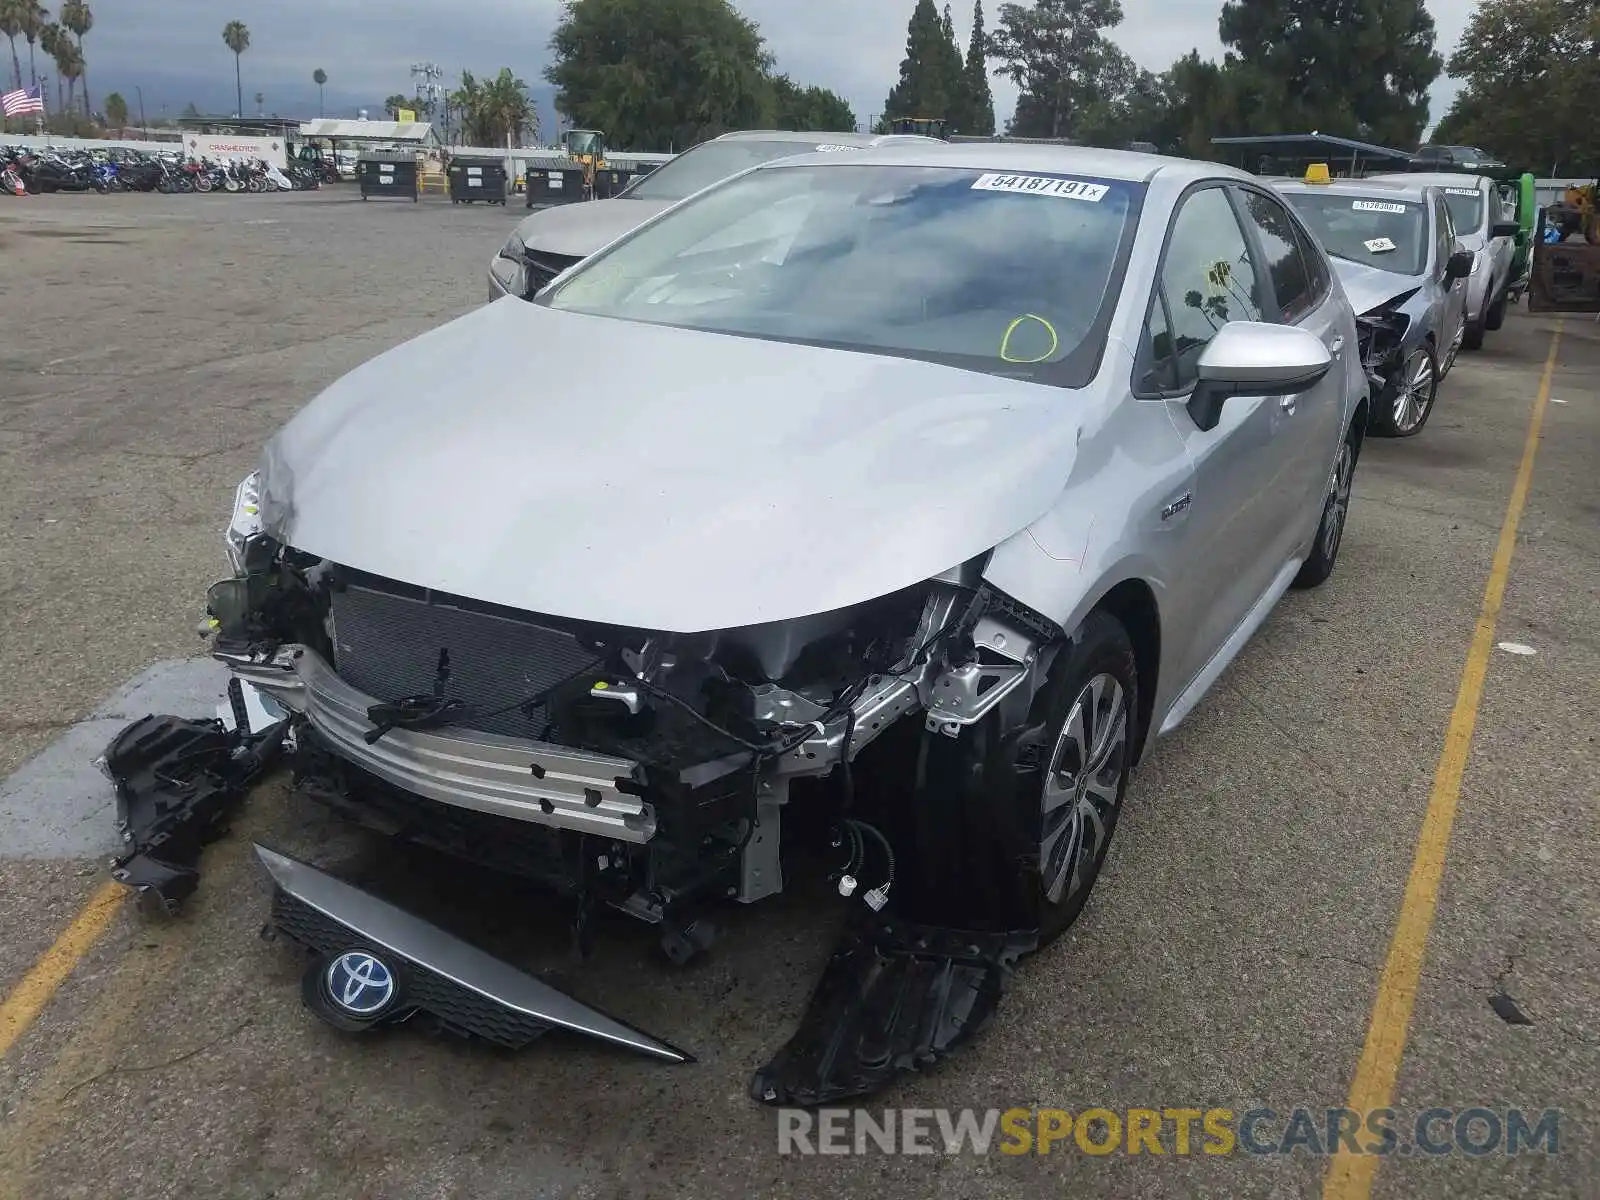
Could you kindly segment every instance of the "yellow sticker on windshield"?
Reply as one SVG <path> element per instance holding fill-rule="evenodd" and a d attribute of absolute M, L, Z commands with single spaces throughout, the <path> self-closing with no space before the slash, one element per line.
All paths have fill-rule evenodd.
<path fill-rule="evenodd" d="M 1030 313 L 1015 318 L 1008 326 L 1003 336 L 998 356 L 1005 362 L 1017 364 L 1029 364 L 1043 362 L 1049 359 L 1059 348 L 1059 337 L 1053 325 L 1043 317 Z M 1020 356 L 1012 353 L 1012 342 L 1019 329 L 1027 327 L 1030 322 L 1042 328 L 1049 337 L 1049 345 L 1042 353 L 1031 356 Z"/>

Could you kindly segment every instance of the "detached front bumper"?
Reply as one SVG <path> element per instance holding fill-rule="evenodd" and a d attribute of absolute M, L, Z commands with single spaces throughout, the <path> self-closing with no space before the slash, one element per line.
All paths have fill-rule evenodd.
<path fill-rule="evenodd" d="M 653 805 L 621 788 L 638 786 L 638 765 L 628 760 L 587 751 L 455 727 L 429 731 L 393 729 L 372 745 L 365 738 L 374 727 L 366 712 L 379 701 L 348 685 L 319 654 L 304 646 L 290 645 L 264 660 L 217 654 L 247 688 L 257 688 L 291 710 L 304 715 L 331 750 L 354 765 L 403 790 L 443 803 L 515 820 L 640 844 L 655 837 L 657 822 Z"/>

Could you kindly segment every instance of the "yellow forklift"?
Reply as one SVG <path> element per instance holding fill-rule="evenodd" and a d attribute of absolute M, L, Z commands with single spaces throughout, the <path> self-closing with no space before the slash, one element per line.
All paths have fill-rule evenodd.
<path fill-rule="evenodd" d="M 582 170 L 582 186 L 581 199 L 587 201 L 595 198 L 596 173 L 605 168 L 605 147 L 603 130 L 569 129 L 562 134 L 562 144 L 567 154 Z"/>
<path fill-rule="evenodd" d="M 1600 181 L 1566 188 L 1560 199 L 1540 212 L 1534 239 L 1528 296 L 1530 312 L 1594 313 L 1600 321 L 1600 210 L 1596 207 Z"/>

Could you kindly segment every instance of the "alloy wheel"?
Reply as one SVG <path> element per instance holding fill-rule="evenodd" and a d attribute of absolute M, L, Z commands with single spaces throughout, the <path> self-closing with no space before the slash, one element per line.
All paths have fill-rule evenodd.
<path fill-rule="evenodd" d="M 1126 691 L 1112 674 L 1095 674 L 1074 699 L 1052 752 L 1042 792 L 1043 819 L 1040 852 L 1040 880 L 1046 899 L 1053 904 L 1080 890 L 1084 873 L 1104 850 L 1127 767 L 1129 714 Z"/>
<path fill-rule="evenodd" d="M 1320 534 L 1323 556 L 1330 561 L 1334 559 L 1338 551 L 1346 521 L 1353 483 L 1354 454 L 1350 441 L 1346 440 L 1341 445 L 1331 478 L 1329 495 L 1326 502 Z"/>
<path fill-rule="evenodd" d="M 1419 346 L 1407 360 L 1403 377 L 1394 400 L 1393 415 L 1395 428 L 1402 434 L 1414 431 L 1424 422 L 1433 401 L 1437 380 L 1435 363 L 1427 347 Z"/>

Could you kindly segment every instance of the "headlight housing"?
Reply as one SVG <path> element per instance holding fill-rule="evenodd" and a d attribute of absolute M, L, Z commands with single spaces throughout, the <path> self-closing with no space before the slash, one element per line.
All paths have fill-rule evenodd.
<path fill-rule="evenodd" d="M 260 512 L 260 471 L 254 471 L 237 486 L 234 498 L 232 513 L 225 535 L 226 550 L 235 575 L 245 575 L 247 566 L 248 552 L 252 545 L 259 544 L 264 536 Z"/>
<path fill-rule="evenodd" d="M 526 260 L 526 247 L 523 240 L 514 232 L 491 264 L 490 271 L 497 283 L 509 294 L 525 299 L 528 292 L 528 280 Z"/>

